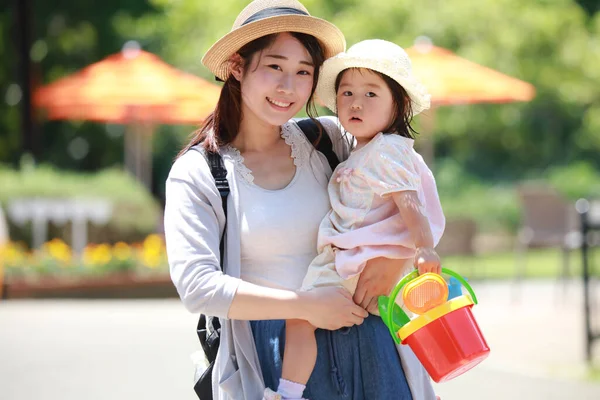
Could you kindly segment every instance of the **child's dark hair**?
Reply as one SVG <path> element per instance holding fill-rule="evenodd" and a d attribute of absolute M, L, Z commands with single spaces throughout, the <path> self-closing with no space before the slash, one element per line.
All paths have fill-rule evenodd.
<path fill-rule="evenodd" d="M 409 96 L 405 89 L 397 82 L 393 79 L 386 75 L 374 70 L 368 69 L 371 72 L 376 74 L 382 78 L 390 90 L 392 94 L 394 105 L 394 115 L 391 124 L 383 131 L 386 133 L 394 133 L 409 138 L 414 139 L 416 134 L 419 134 L 411 125 L 413 117 L 412 104 Z M 349 68 L 339 73 L 336 79 L 335 86 L 335 90 L 337 94 L 343 74 L 350 69 L 360 70 L 360 68 Z"/>
<path fill-rule="evenodd" d="M 223 85 L 218 102 L 214 111 L 205 120 L 201 128 L 194 132 L 190 141 L 180 152 L 177 157 L 182 155 L 195 145 L 201 143 L 206 150 L 213 152 L 217 152 L 220 146 L 231 143 L 239 133 L 239 128 L 242 117 L 241 104 L 242 106 L 241 86 L 239 81 L 231 74 Z M 317 84 L 320 68 L 325 60 L 323 48 L 317 39 L 311 35 L 294 32 L 289 33 L 299 41 L 311 55 L 314 67 L 313 82 L 311 93 L 306 106 L 306 114 L 316 122 L 320 132 L 316 142 L 317 144 L 323 133 L 323 128 L 316 119 L 316 108 L 314 104 L 314 94 Z M 259 54 L 276 40 L 278 34 L 271 34 L 259 38 L 245 45 L 237 52 L 242 58 L 243 66 L 249 65 L 254 55 Z"/>

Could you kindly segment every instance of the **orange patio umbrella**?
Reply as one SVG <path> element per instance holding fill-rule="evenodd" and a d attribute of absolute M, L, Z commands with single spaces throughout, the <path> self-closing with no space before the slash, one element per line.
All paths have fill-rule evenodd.
<path fill-rule="evenodd" d="M 431 132 L 433 128 L 433 119 L 436 106 L 459 104 L 492 103 L 501 103 L 529 101 L 535 97 L 535 88 L 530 84 L 460 57 L 448 50 L 434 46 L 429 43 L 419 43 L 407 50 L 412 62 L 413 70 L 418 79 L 425 85 L 432 97 L 432 108 L 424 113 L 424 130 Z M 429 137 L 424 147 L 424 157 L 429 162 L 433 162 L 433 143 Z"/>
<path fill-rule="evenodd" d="M 437 105 L 487 103 L 502 103 L 520 101 L 530 101 L 535 95 L 535 88 L 530 84 L 460 57 L 448 50 L 431 45 L 419 44 L 407 49 L 412 62 L 414 73 L 427 88 L 432 96 L 432 104 Z"/>
<path fill-rule="evenodd" d="M 79 120 L 126 124 L 130 124 L 133 128 L 125 137 L 126 167 L 145 183 L 149 185 L 151 168 L 150 162 L 152 125 L 160 123 L 179 124 L 199 124 L 215 108 L 220 92 L 220 87 L 203 79 L 176 69 L 152 54 L 136 48 L 126 48 L 121 52 L 110 56 L 75 73 L 36 90 L 33 98 L 35 106 L 44 110 L 48 119 Z"/>
<path fill-rule="evenodd" d="M 220 93 L 220 87 L 203 79 L 179 70 L 164 62 L 155 55 L 138 49 L 125 49 L 85 68 L 74 74 L 38 89 L 34 94 L 34 104 L 46 110 L 49 119 L 82 119 L 95 121 L 119 123 L 143 122 L 170 123 L 198 123 L 212 111 Z M 190 115 L 185 102 L 189 102 L 200 107 L 194 115 Z M 184 105 L 178 108 L 178 103 Z M 176 111 L 182 111 L 180 116 Z"/>

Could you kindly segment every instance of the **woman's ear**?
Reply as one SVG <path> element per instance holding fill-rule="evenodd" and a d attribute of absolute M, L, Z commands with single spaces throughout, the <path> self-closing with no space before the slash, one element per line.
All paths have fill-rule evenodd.
<path fill-rule="evenodd" d="M 235 53 L 230 57 L 229 62 L 229 69 L 234 78 L 240 82 L 241 82 L 244 74 L 244 62 L 242 57 L 237 53 Z"/>

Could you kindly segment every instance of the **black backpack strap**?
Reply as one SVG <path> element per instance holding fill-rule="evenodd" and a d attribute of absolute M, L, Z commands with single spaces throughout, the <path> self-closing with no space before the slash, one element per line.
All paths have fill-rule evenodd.
<path fill-rule="evenodd" d="M 320 152 L 325 155 L 332 170 L 333 171 L 339 163 L 339 159 L 333 150 L 333 145 L 330 137 L 323 129 L 323 133 L 319 139 L 320 130 L 315 121 L 309 118 L 296 120 L 296 122 L 307 138 L 316 148 Z M 314 144 L 318 139 L 318 143 Z"/>
<path fill-rule="evenodd" d="M 227 172 L 220 154 L 213 152 L 202 153 L 205 157 L 209 166 L 217 188 L 221 197 L 223 210 L 225 217 L 225 227 L 221 238 L 219 247 L 220 257 L 220 268 L 224 272 L 224 258 L 225 254 L 224 249 L 225 237 L 227 229 L 227 198 L 230 192 L 229 184 L 227 180 Z M 220 337 L 220 322 L 217 318 L 200 315 L 197 327 L 197 333 L 207 359 L 211 362 L 215 360 L 218 348 Z M 202 379 L 197 382 L 206 382 Z"/>
<path fill-rule="evenodd" d="M 206 157 L 217 188 L 220 194 L 225 217 L 225 225 L 222 237 L 220 241 L 220 263 L 221 269 L 223 272 L 224 254 L 224 244 L 227 227 L 227 198 L 230 192 L 229 185 L 227 179 L 227 171 L 224 165 L 222 157 L 217 153 L 211 152 L 207 152 Z"/>

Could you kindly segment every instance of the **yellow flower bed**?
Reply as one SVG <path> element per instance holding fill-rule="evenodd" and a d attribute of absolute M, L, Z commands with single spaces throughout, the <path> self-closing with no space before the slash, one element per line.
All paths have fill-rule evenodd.
<path fill-rule="evenodd" d="M 27 250 L 26 246 L 20 243 L 10 242 L 0 247 L 0 283 L 2 274 L 8 276 L 57 275 L 78 275 L 87 274 L 96 275 L 115 272 L 133 272 L 142 274 L 147 273 L 165 272 L 168 270 L 164 240 L 160 235 L 152 234 L 145 238 L 144 242 L 131 244 L 120 242 L 113 244 L 89 244 L 80 255 L 74 253 L 67 243 L 59 239 L 54 239 L 44 244 L 41 249 L 33 251 Z"/>

